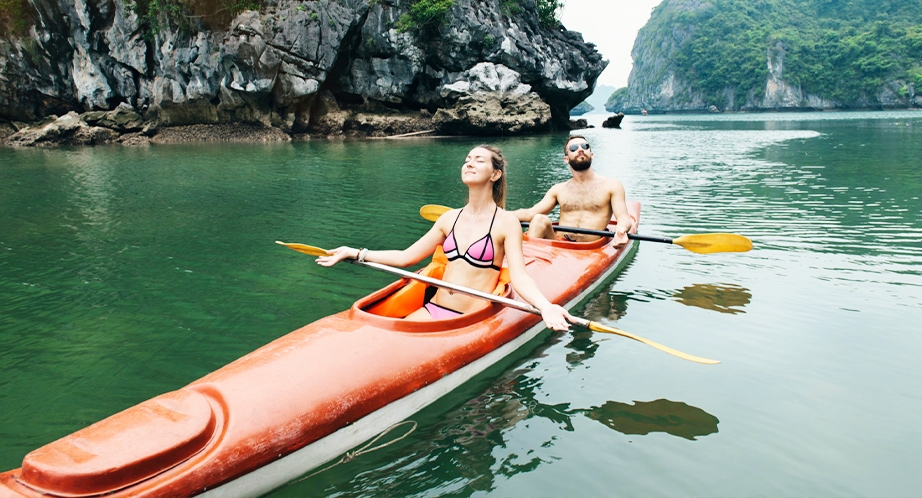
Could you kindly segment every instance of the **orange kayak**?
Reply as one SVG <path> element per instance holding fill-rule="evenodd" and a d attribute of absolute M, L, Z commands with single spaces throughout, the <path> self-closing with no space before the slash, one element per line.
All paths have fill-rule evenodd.
<path fill-rule="evenodd" d="M 545 329 L 539 316 L 486 301 L 479 309 L 455 318 L 433 321 L 404 321 L 400 315 L 418 307 L 422 287 L 402 279 L 355 302 L 350 309 L 306 325 L 180 389 L 157 396 L 26 454 L 21 468 L 0 473 L 0 496 L 56 497 L 125 496 L 259 496 L 333 460 L 392 426 L 406 419 L 519 348 Z M 568 308 L 585 299 L 595 287 L 623 266 L 634 242 L 620 249 L 612 248 L 609 238 L 587 243 L 525 239 L 526 267 L 544 294 L 552 301 Z M 632 201 L 627 205 L 633 218 L 639 221 L 640 204 Z M 437 276 L 436 262 L 420 271 Z M 514 299 L 514 292 L 502 287 L 496 293 Z"/>

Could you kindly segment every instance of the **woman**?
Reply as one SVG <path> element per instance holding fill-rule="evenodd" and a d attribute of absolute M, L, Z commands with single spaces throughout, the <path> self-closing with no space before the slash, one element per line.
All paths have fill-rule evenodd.
<path fill-rule="evenodd" d="M 463 208 L 451 210 L 443 214 L 426 234 L 405 250 L 372 251 L 362 248 L 339 247 L 330 251 L 330 255 L 317 258 L 317 264 L 330 266 L 349 258 L 402 267 L 411 266 L 432 255 L 441 244 L 449 261 L 442 277 L 444 281 L 489 293 L 496 287 L 504 257 L 507 263 L 513 287 L 522 298 L 540 311 L 547 327 L 560 331 L 568 329 L 567 319 L 573 318 L 561 306 L 550 303 L 544 296 L 526 270 L 522 248 L 523 237 L 519 220 L 504 209 L 506 186 L 505 169 L 506 161 L 500 149 L 490 145 L 481 145 L 471 150 L 462 167 L 462 180 L 469 188 L 468 202 Z M 483 304 L 482 299 L 440 287 L 430 301 L 406 317 L 411 320 L 426 320 L 448 318 L 468 312 Z"/>

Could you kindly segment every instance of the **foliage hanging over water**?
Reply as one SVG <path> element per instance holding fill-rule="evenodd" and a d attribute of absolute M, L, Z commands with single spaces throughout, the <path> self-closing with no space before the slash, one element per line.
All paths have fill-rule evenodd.
<path fill-rule="evenodd" d="M 678 72 L 716 104 L 726 101 L 719 96 L 728 88 L 734 90 L 737 106 L 741 105 L 750 92 L 758 98 L 763 95 L 767 78 L 770 52 L 783 55 L 783 79 L 791 84 L 800 85 L 804 92 L 843 102 L 854 102 L 875 95 L 886 81 L 902 81 L 903 85 L 899 92 L 905 96 L 912 84 L 916 92 L 922 91 L 922 0 L 710 0 L 694 10 L 667 7 L 665 3 L 657 8 L 644 30 L 648 32 L 685 33 L 687 37 L 674 55 L 674 63 Z M 661 35 L 648 38 L 662 41 Z"/>

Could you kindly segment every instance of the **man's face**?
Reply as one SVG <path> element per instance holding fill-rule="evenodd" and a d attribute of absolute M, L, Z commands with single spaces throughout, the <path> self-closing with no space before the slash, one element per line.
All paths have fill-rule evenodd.
<path fill-rule="evenodd" d="M 591 166 L 593 154 L 589 145 L 585 140 L 579 139 L 574 139 L 567 144 L 566 151 L 566 161 L 575 171 L 585 171 Z"/>

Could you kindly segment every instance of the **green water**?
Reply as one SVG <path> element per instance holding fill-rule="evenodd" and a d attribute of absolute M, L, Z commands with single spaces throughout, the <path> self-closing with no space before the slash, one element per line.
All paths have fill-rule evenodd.
<path fill-rule="evenodd" d="M 642 202 L 641 233 L 666 236 L 723 231 L 748 235 L 756 246 L 750 253 L 699 255 L 665 244 L 643 243 L 628 268 L 575 312 L 690 353 L 722 360 L 721 366 L 694 365 L 630 340 L 575 329 L 563 335 L 547 333 L 511 358 L 414 417 L 419 428 L 402 441 L 275 492 L 273 496 L 909 496 L 922 489 L 917 460 L 922 448 L 919 424 L 922 336 L 922 112 L 627 117 L 620 130 L 586 129 L 600 173 L 621 177 L 630 198 Z M 132 405 L 183 385 L 310 321 L 340 310 L 393 279 L 352 264 L 323 269 L 307 257 L 273 244 L 278 239 L 328 247 L 344 244 L 383 248 L 406 247 L 430 226 L 416 213 L 423 203 L 461 205 L 466 191 L 458 178 L 462 158 L 478 140 L 316 142 L 276 145 L 214 145 L 20 150 L 0 149 L 0 469 L 18 468 L 25 453 Z M 548 186 L 569 176 L 561 161 L 562 135 L 494 140 L 511 158 L 509 205 L 516 208 L 534 203 Z"/>

